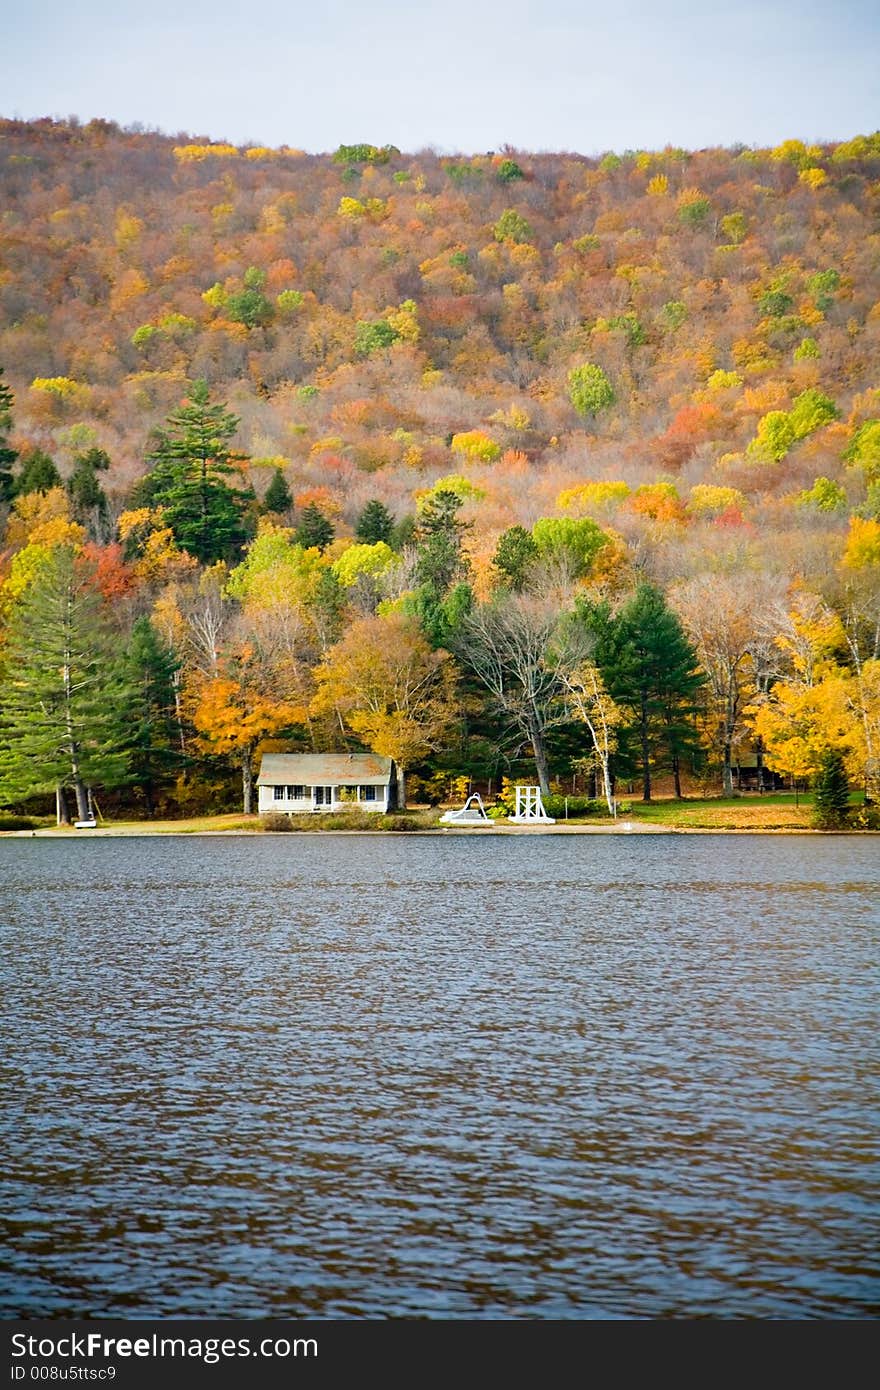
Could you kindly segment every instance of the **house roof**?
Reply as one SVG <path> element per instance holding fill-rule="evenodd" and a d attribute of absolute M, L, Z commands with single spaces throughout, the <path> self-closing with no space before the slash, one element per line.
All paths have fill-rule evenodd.
<path fill-rule="evenodd" d="M 329 753 L 325 754 L 267 754 L 262 757 L 260 771 L 257 786 L 338 784 L 385 785 L 390 781 L 392 759 L 372 754 Z"/>

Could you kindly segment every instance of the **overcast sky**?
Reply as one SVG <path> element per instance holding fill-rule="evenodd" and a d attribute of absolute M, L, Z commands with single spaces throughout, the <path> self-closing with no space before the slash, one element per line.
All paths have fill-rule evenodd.
<path fill-rule="evenodd" d="M 102 117 L 164 131 L 322 152 L 348 142 L 394 143 L 403 151 L 482 152 L 508 144 L 522 150 L 566 150 L 589 155 L 613 149 L 777 144 L 784 138 L 838 140 L 880 128 L 880 4 L 875 0 L 709 0 L 691 5 L 682 0 L 441 0 L 429 4 L 399 0 L 318 0 L 307 5 L 298 0 L 137 0 L 23 0 L 5 9 L 0 57 L 0 116 Z"/>

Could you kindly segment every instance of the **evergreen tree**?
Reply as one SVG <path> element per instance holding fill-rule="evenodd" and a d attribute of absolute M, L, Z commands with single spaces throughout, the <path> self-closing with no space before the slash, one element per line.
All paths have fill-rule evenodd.
<path fill-rule="evenodd" d="M 699 746 L 695 725 L 699 694 L 706 680 L 699 668 L 696 653 L 675 613 L 669 608 L 660 589 L 644 583 L 615 617 L 606 604 L 580 608 L 595 641 L 594 657 L 611 698 L 633 714 L 632 724 L 621 732 L 621 751 L 625 760 L 629 741 L 635 739 L 634 758 L 641 771 L 644 800 L 651 801 L 653 768 L 661 765 L 672 769 L 677 796 L 681 796 L 680 769 L 684 756 L 697 753 Z"/>
<path fill-rule="evenodd" d="M 388 542 L 392 549 L 399 553 L 403 552 L 408 546 L 412 546 L 415 542 L 416 526 L 416 519 L 414 515 L 408 514 L 395 523 L 391 536 Z"/>
<path fill-rule="evenodd" d="M 198 379 L 191 388 L 189 402 L 170 416 L 152 456 L 156 463 L 142 492 L 153 505 L 160 506 L 179 546 L 207 564 L 236 557 L 248 534 L 249 508 L 255 500 L 252 489 L 236 490 L 225 481 L 245 459 L 233 451 L 230 443 L 240 423 L 222 404 L 211 404 L 207 383 Z"/>
<path fill-rule="evenodd" d="M 12 411 L 14 400 L 13 392 L 2 380 L 3 368 L 0 368 L 0 505 L 10 502 L 14 496 L 15 488 L 12 472 L 12 468 L 18 456 L 17 452 L 8 445 L 8 433 L 12 426 Z"/>
<path fill-rule="evenodd" d="M 3 649 L 0 682 L 0 795 L 9 800 L 70 785 L 75 790 L 79 818 L 89 816 L 88 787 L 119 785 L 127 781 L 129 768 L 128 725 L 131 691 L 117 655 L 118 635 L 111 627 L 90 565 L 68 547 L 55 548 L 11 612 Z"/>
<path fill-rule="evenodd" d="M 328 566 L 322 568 L 314 589 L 307 604 L 309 615 L 322 651 L 338 640 L 343 632 L 346 607 L 346 595 L 332 568 Z"/>
<path fill-rule="evenodd" d="M 504 584 L 516 592 L 522 591 L 526 586 L 529 572 L 538 554 L 538 546 L 527 530 L 520 525 L 515 525 L 504 532 L 499 539 L 493 561 L 494 566 L 501 576 Z"/>
<path fill-rule="evenodd" d="M 129 744 L 131 780 L 143 793 L 148 815 L 154 814 L 157 795 L 163 784 L 181 765 L 181 752 L 178 740 L 175 682 L 180 664 L 173 650 L 163 643 L 147 616 L 141 616 L 134 622 L 126 656 L 128 676 L 133 692 L 130 717 Z"/>
<path fill-rule="evenodd" d="M 295 541 L 304 548 L 316 548 L 322 552 L 334 539 L 335 532 L 331 523 L 315 505 L 310 503 L 301 512 L 299 522 L 295 532 Z"/>
<path fill-rule="evenodd" d="M 283 515 L 291 509 L 293 499 L 282 469 L 278 466 L 274 471 L 264 497 L 264 512 L 269 513 Z"/>
<path fill-rule="evenodd" d="M 821 758 L 819 770 L 814 781 L 814 824 L 822 830 L 841 829 L 847 824 L 849 817 L 849 784 L 843 756 L 839 750 L 826 749 Z"/>
<path fill-rule="evenodd" d="M 355 529 L 355 539 L 366 544 L 375 544 L 381 541 L 391 544 L 395 525 L 393 516 L 381 500 L 371 499 L 365 505 L 358 518 Z"/>
<path fill-rule="evenodd" d="M 93 539 L 102 540 L 107 519 L 108 507 L 106 495 L 97 478 L 97 472 L 109 470 L 110 460 L 105 451 L 99 448 L 91 448 L 86 453 L 75 455 L 74 467 L 66 485 L 73 515 L 76 520 L 90 529 Z"/>
<path fill-rule="evenodd" d="M 462 628 L 474 608 L 475 600 L 471 585 L 459 581 L 445 596 L 439 597 L 430 584 L 421 585 L 407 602 L 407 610 L 414 612 L 426 637 L 434 649 L 451 649 L 459 640 Z"/>
<path fill-rule="evenodd" d="M 441 490 L 425 501 L 419 514 L 415 535 L 417 554 L 415 574 L 417 584 L 430 587 L 436 600 L 440 600 L 457 580 L 468 580 L 470 567 L 462 549 L 463 538 L 470 525 L 461 521 L 458 514 L 463 504 L 463 499 L 451 491 Z"/>
<path fill-rule="evenodd" d="M 23 460 L 18 477 L 15 481 L 15 494 L 21 496 L 36 492 L 45 493 L 61 485 L 61 478 L 57 468 L 52 459 L 41 450 L 36 450 Z"/>

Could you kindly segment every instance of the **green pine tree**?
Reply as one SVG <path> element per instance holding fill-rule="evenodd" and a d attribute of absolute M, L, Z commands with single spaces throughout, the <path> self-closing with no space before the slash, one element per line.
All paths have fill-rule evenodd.
<path fill-rule="evenodd" d="M 17 451 L 9 447 L 8 434 L 12 427 L 12 411 L 14 403 L 14 394 L 2 379 L 4 369 L 0 367 L 0 505 L 11 502 L 15 489 L 12 468 L 18 456 Z"/>
<path fill-rule="evenodd" d="M 503 585 L 517 592 L 522 591 L 527 585 L 529 573 L 538 555 L 538 547 L 534 539 L 522 525 L 514 525 L 506 530 L 499 538 L 493 561 L 495 568 L 500 574 Z"/>
<path fill-rule="evenodd" d="M 292 506 L 293 499 L 282 469 L 277 467 L 274 472 L 266 491 L 263 502 L 264 512 L 281 515 L 288 512 Z"/>
<path fill-rule="evenodd" d="M 391 545 L 395 524 L 393 516 L 385 505 L 379 499 L 371 499 L 366 503 L 359 516 L 355 528 L 355 537 L 357 541 L 368 544 L 375 544 L 381 541 Z"/>
<path fill-rule="evenodd" d="M 61 477 L 53 460 L 40 449 L 34 451 L 22 460 L 20 471 L 14 485 L 16 494 L 20 496 L 28 495 L 36 492 L 45 493 L 61 485 Z"/>
<path fill-rule="evenodd" d="M 118 635 L 111 626 L 101 596 L 94 583 L 94 568 L 67 546 L 52 550 L 42 568 L 12 609 L 3 646 L 0 679 L 0 797 L 8 801 L 66 786 L 74 788 L 80 819 L 89 816 L 88 787 L 109 787 L 124 784 L 129 776 L 129 718 L 131 691 L 118 655 Z"/>
<path fill-rule="evenodd" d="M 695 721 L 705 677 L 698 667 L 696 653 L 675 613 L 669 608 L 660 589 L 643 583 L 616 616 L 605 604 L 580 609 L 595 639 L 595 657 L 612 700 L 632 712 L 632 723 L 621 732 L 621 762 L 630 755 L 641 772 L 644 800 L 651 801 L 653 772 L 663 766 L 673 771 L 677 796 L 681 796 L 680 771 L 684 757 L 697 754 L 699 747 Z"/>
<path fill-rule="evenodd" d="M 134 623 L 126 654 L 127 674 L 133 690 L 128 744 L 129 748 L 131 781 L 142 792 L 148 815 L 154 815 L 157 797 L 163 786 L 180 768 L 182 760 L 177 715 L 176 684 L 180 663 L 172 649 L 162 641 L 148 617 L 142 615 Z"/>
<path fill-rule="evenodd" d="M 462 498 L 450 491 L 440 490 L 424 503 L 420 511 L 415 536 L 417 547 L 415 578 L 418 585 L 431 587 L 438 603 L 456 581 L 469 579 L 470 566 L 463 552 L 463 539 L 471 523 L 461 522 L 458 514 L 463 504 Z"/>
<path fill-rule="evenodd" d="M 818 772 L 814 781 L 814 823 L 818 828 L 826 830 L 845 828 L 849 818 L 849 784 L 843 754 L 838 750 L 828 748 L 822 755 Z"/>
<path fill-rule="evenodd" d="M 331 523 L 314 504 L 309 503 L 301 512 L 295 535 L 296 542 L 304 548 L 316 548 L 322 552 L 334 539 L 335 532 Z"/>
<path fill-rule="evenodd" d="M 207 383 L 198 379 L 191 388 L 188 402 L 170 416 L 151 457 L 156 463 L 141 492 L 155 505 L 160 506 L 179 546 L 207 564 L 236 558 L 249 533 L 250 510 L 255 500 L 252 489 L 235 489 L 226 481 L 245 460 L 230 447 L 240 421 L 222 404 L 211 404 Z"/>
<path fill-rule="evenodd" d="M 108 514 L 107 497 L 97 477 L 98 471 L 107 471 L 110 466 L 109 456 L 101 448 L 91 448 L 86 453 L 75 455 L 73 471 L 67 481 L 66 486 L 74 519 L 87 527 L 95 540 L 104 540 Z"/>

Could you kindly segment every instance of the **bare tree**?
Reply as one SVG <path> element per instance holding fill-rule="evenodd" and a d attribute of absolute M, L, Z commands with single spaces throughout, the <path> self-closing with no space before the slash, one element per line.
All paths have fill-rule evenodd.
<path fill-rule="evenodd" d="M 215 567 L 206 571 L 189 597 L 189 601 L 181 604 L 182 614 L 186 624 L 187 642 L 193 665 L 209 678 L 217 674 L 222 638 L 232 615 L 233 605 L 224 593 L 225 569 Z"/>
<path fill-rule="evenodd" d="M 759 684 L 762 670 L 770 653 L 760 634 L 766 627 L 768 614 L 778 613 L 784 599 L 786 585 L 783 580 L 751 573 L 724 574 L 704 573 L 674 588 L 669 597 L 696 648 L 701 666 L 707 678 L 711 717 L 715 722 L 722 761 L 723 794 L 727 797 L 733 795 L 732 752 L 741 730 L 744 710 Z"/>
<path fill-rule="evenodd" d="M 550 795 L 550 777 L 545 736 L 553 728 L 572 719 L 562 697 L 565 689 L 564 675 L 585 659 L 590 642 L 585 631 L 570 619 L 568 595 L 550 589 L 539 593 L 503 594 L 474 610 L 464 625 L 455 652 L 487 689 L 497 710 L 531 747 L 542 794 Z"/>

